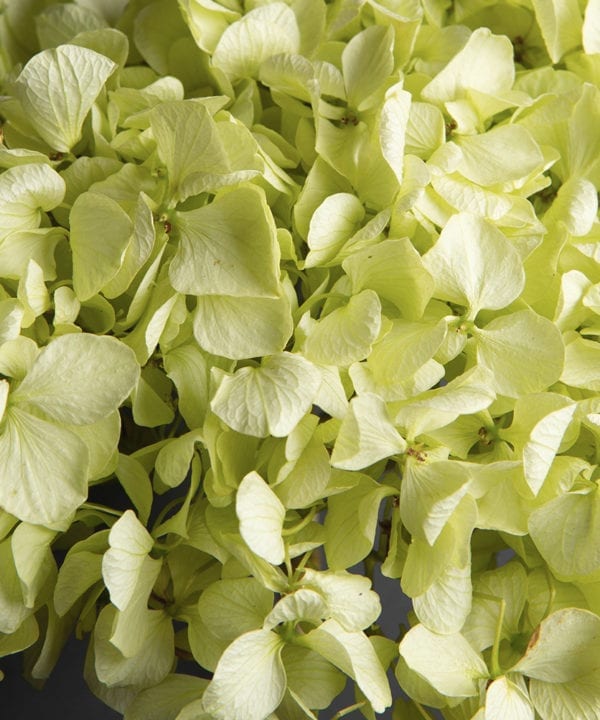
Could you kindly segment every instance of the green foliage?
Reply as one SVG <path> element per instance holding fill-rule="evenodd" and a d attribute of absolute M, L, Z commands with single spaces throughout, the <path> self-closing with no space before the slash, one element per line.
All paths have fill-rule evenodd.
<path fill-rule="evenodd" d="M 596 720 L 600 715 L 600 223 L 600 1 L 299 0 L 258 2 L 175 0 L 3 0 L 0 19 L 0 657 L 28 650 L 27 675 L 37 685 L 48 677 L 69 634 L 89 642 L 84 674 L 92 692 L 129 720 L 295 720 L 325 717 L 350 678 L 357 701 L 336 716 L 423 718 L 434 708 L 447 720 Z M 382 603 L 372 585 L 377 567 L 413 601 L 397 636 L 386 638 L 378 625 Z M 195 662 L 210 680 L 181 673 L 180 658 Z M 392 697 L 391 669 L 409 700 Z"/>

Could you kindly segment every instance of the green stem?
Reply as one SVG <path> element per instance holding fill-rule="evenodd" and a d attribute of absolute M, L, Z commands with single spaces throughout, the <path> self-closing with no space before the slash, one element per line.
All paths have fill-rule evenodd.
<path fill-rule="evenodd" d="M 307 515 L 303 518 L 297 524 L 290 527 L 282 529 L 282 536 L 290 536 L 295 534 L 301 530 L 309 524 L 310 524 L 317 513 L 318 507 L 313 507 Z"/>
<path fill-rule="evenodd" d="M 373 553 L 370 553 L 364 560 L 365 570 L 365 574 L 371 579 L 372 583 L 376 564 L 377 560 Z"/>
<path fill-rule="evenodd" d="M 499 677 L 502 673 L 499 661 L 499 650 L 502 637 L 502 627 L 504 619 L 506 607 L 506 603 L 503 598 L 500 602 L 500 609 L 494 642 L 491 655 L 492 673 L 494 677 Z"/>
<path fill-rule="evenodd" d="M 94 503 L 86 502 L 82 504 L 80 509 L 90 510 L 114 516 L 119 518 L 123 515 L 123 511 L 118 511 L 108 507 Z"/>
<path fill-rule="evenodd" d="M 307 278 L 305 273 L 294 266 L 290 262 L 287 269 L 288 274 L 292 275 L 296 281 L 299 279 L 304 282 L 306 282 Z"/>
<path fill-rule="evenodd" d="M 298 580 L 302 573 L 306 564 L 314 551 L 310 550 L 305 553 L 300 561 L 297 566 L 294 573 L 294 581 Z"/>
<path fill-rule="evenodd" d="M 425 709 L 421 704 L 416 701 L 412 700 L 417 709 L 420 715 L 426 720 L 433 720 L 431 716 Z"/>
<path fill-rule="evenodd" d="M 345 717 L 355 710 L 358 710 L 366 705 L 366 701 L 363 701 L 347 707 L 341 710 L 333 716 L 331 720 L 339 720 L 344 717 Z"/>
<path fill-rule="evenodd" d="M 157 529 L 162 523 L 165 517 L 173 508 L 182 503 L 182 498 L 175 498 L 162 509 L 157 518 L 154 524 L 153 531 Z"/>
<path fill-rule="evenodd" d="M 544 617 L 547 617 L 550 613 L 553 606 L 556 594 L 556 588 L 554 583 L 554 579 L 550 571 L 549 567 L 545 564 L 544 568 L 549 589 L 549 596 L 546 609 L 544 613 Z"/>
<path fill-rule="evenodd" d="M 498 677 L 503 674 L 499 662 L 499 651 L 502 638 L 502 629 L 506 608 L 506 601 L 502 598 L 487 594 L 488 593 L 475 592 L 472 596 L 498 604 L 499 608 L 499 613 L 491 656 L 491 674 L 493 678 Z"/>
<path fill-rule="evenodd" d="M 167 436 L 167 439 L 171 439 L 180 433 L 184 429 L 185 425 L 184 420 L 180 417 L 175 421 L 174 421 Z"/>
<path fill-rule="evenodd" d="M 168 543 L 155 540 L 153 548 L 154 551 L 168 552 L 172 550 L 177 546 L 185 539 L 178 536 L 173 542 Z"/>
<path fill-rule="evenodd" d="M 285 547 L 285 565 L 289 580 L 291 581 L 294 573 L 290 557 L 288 544 L 286 542 Z"/>
<path fill-rule="evenodd" d="M 299 321 L 303 314 L 317 303 L 328 298 L 336 298 L 342 300 L 348 300 L 348 297 L 339 293 L 326 292 L 310 297 L 301 305 L 298 308 L 293 314 L 295 322 Z"/>
<path fill-rule="evenodd" d="M 58 288 L 65 286 L 72 288 L 72 281 L 68 279 L 63 279 L 52 284 L 49 289 L 50 293 L 54 293 Z"/>

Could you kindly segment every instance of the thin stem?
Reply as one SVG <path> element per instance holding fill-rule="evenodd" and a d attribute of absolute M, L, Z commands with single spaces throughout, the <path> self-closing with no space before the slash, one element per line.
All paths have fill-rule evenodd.
<path fill-rule="evenodd" d="M 287 272 L 292 275 L 295 280 L 300 280 L 306 283 L 307 279 L 306 274 L 294 266 L 290 264 L 287 268 Z"/>
<path fill-rule="evenodd" d="M 305 553 L 300 561 L 297 566 L 294 573 L 294 580 L 298 579 L 302 573 L 306 564 L 314 551 L 310 550 Z"/>
<path fill-rule="evenodd" d="M 506 607 L 506 603 L 503 598 L 500 602 L 500 609 L 498 621 L 496 628 L 496 632 L 491 657 L 492 673 L 495 678 L 502 674 L 499 661 L 499 650 L 502 637 L 502 627 L 504 619 Z"/>
<path fill-rule="evenodd" d="M 157 540 L 155 540 L 153 548 L 154 551 L 168 552 L 172 550 L 177 546 L 183 542 L 184 538 L 178 536 L 174 541 L 169 543 L 165 542 L 161 542 Z"/>
<path fill-rule="evenodd" d="M 425 710 L 421 704 L 416 701 L 412 700 L 417 709 L 420 715 L 426 720 L 433 720 L 432 716 Z"/>
<path fill-rule="evenodd" d="M 545 617 L 550 614 L 553 606 L 556 594 L 556 589 L 553 577 L 547 565 L 545 565 L 544 568 L 549 589 L 549 596 L 546 609 L 544 614 L 544 618 Z"/>
<path fill-rule="evenodd" d="M 498 604 L 499 608 L 499 612 L 498 621 L 496 627 L 495 637 L 491 655 L 491 675 L 495 678 L 501 675 L 502 672 L 499 661 L 499 650 L 502 637 L 502 629 L 506 608 L 506 603 L 504 599 L 486 593 L 476 592 L 472 596 Z"/>
<path fill-rule="evenodd" d="M 310 297 L 293 312 L 295 322 L 298 321 L 306 311 L 312 308 L 316 303 L 329 298 L 334 298 L 342 300 L 348 300 L 348 297 L 339 293 L 325 292 Z"/>
<path fill-rule="evenodd" d="M 371 580 L 373 583 L 373 578 L 377 559 L 372 551 L 364 560 L 365 569 L 365 573 Z"/>
<path fill-rule="evenodd" d="M 115 510 L 111 508 L 99 504 L 88 502 L 86 502 L 81 505 L 81 509 L 91 510 L 114 516 L 120 518 L 123 514 L 123 512 Z"/>
<path fill-rule="evenodd" d="M 341 710 L 333 716 L 331 720 L 339 720 L 344 717 L 350 714 L 350 713 L 363 707 L 366 705 L 366 701 L 363 701 L 347 707 Z"/>
<path fill-rule="evenodd" d="M 185 423 L 180 416 L 177 421 L 173 423 L 167 436 L 167 439 L 170 439 L 174 437 L 184 429 Z"/>
<path fill-rule="evenodd" d="M 154 524 L 153 531 L 157 529 L 162 523 L 165 517 L 173 508 L 182 503 L 182 498 L 176 498 L 168 503 L 160 512 Z"/>
<path fill-rule="evenodd" d="M 187 661 L 194 661 L 195 659 L 192 653 L 185 649 L 175 646 L 175 653 L 176 657 L 180 658 Z"/>
<path fill-rule="evenodd" d="M 56 292 L 55 291 L 59 288 L 65 286 L 72 287 L 72 281 L 68 279 L 64 279 L 51 284 L 49 289 L 50 293 Z"/>
<path fill-rule="evenodd" d="M 303 518 L 297 524 L 290 527 L 282 529 L 282 536 L 290 536 L 295 534 L 301 530 L 309 524 L 310 524 L 317 513 L 317 507 L 313 507 L 307 515 Z"/>
<path fill-rule="evenodd" d="M 286 542 L 285 547 L 285 562 L 287 574 L 291 582 L 294 574 L 289 551 L 289 547 Z"/>

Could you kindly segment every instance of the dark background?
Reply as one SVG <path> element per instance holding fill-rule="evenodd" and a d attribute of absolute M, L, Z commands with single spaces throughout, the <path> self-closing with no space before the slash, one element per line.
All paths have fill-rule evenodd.
<path fill-rule="evenodd" d="M 22 678 L 22 659 L 19 655 L 0 658 L 0 668 L 5 674 L 5 679 L 0 684 L 0 718 L 8 720 L 39 720 L 43 718 L 66 720 L 120 720 L 122 716 L 106 706 L 91 693 L 83 678 L 83 668 L 87 642 L 73 639 L 68 643 L 53 673 L 41 692 L 33 688 Z M 376 568 L 375 587 L 382 599 L 383 612 L 379 621 L 384 635 L 393 638 L 397 637 L 400 623 L 406 623 L 406 617 L 411 601 L 401 593 L 399 581 L 383 577 Z M 349 683 L 344 694 L 327 710 L 320 713 L 319 717 L 328 720 L 339 710 L 354 703 L 353 683 Z M 395 698 L 399 696 L 401 690 L 392 676 L 392 692 Z M 363 718 L 358 711 L 348 716 L 349 720 Z M 391 710 L 378 717 L 387 720 L 391 719 Z M 189 673 L 190 669 L 181 667 L 180 671 Z"/>

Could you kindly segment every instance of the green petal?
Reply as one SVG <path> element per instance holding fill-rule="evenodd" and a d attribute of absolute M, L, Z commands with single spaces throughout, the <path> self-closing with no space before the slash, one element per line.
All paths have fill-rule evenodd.
<path fill-rule="evenodd" d="M 320 374 L 313 365 L 299 355 L 288 353 L 282 353 L 264 358 L 261 366 L 257 368 L 246 367 L 238 370 L 232 375 L 223 374 L 216 392 L 211 403 L 211 410 L 236 431 L 257 437 L 266 437 L 271 434 L 277 437 L 284 437 L 289 434 L 305 414 L 309 411 L 320 383 Z"/>
<path fill-rule="evenodd" d="M 44 280 L 56 280 L 56 266 L 54 255 L 57 244 L 67 236 L 61 228 L 52 227 L 13 231 L 0 242 L 0 275 L 5 278 L 17 279 L 24 275 L 29 261 L 33 260 L 42 268 Z M 62 289 L 67 289 L 64 285 Z"/>
<path fill-rule="evenodd" d="M 77 33 L 106 27 L 103 18 L 91 10 L 75 5 L 64 5 L 52 5 L 35 16 L 35 27 L 42 49 L 55 47 L 64 43 L 68 43 Z"/>
<path fill-rule="evenodd" d="M 69 552 L 60 569 L 55 588 L 53 598 L 55 610 L 60 617 L 64 616 L 73 605 L 96 583 L 102 579 L 102 555 L 84 550 Z"/>
<path fill-rule="evenodd" d="M 487 94 L 497 94 L 510 90 L 513 84 L 515 73 L 512 46 L 508 37 L 493 35 L 488 28 L 478 28 L 473 32 L 464 46 L 423 90 L 422 94 L 424 99 L 437 103 L 442 103 L 465 97 L 469 90 Z"/>
<path fill-rule="evenodd" d="M 495 127 L 480 135 L 460 136 L 456 141 L 462 151 L 462 160 L 458 167 L 458 171 L 471 182 L 486 186 L 516 181 L 543 167 L 544 160 L 538 145 L 527 130 L 521 126 L 516 124 Z"/>
<path fill-rule="evenodd" d="M 553 572 L 562 580 L 591 580 L 600 579 L 600 496 L 596 488 L 587 494 L 567 493 L 552 500 L 530 514 L 528 527 L 530 535 L 538 550 Z"/>
<path fill-rule="evenodd" d="M 240 78 L 255 76 L 262 62 L 272 56 L 284 53 L 297 53 L 300 46 L 300 35 L 297 21 L 293 11 L 284 3 L 276 2 L 249 10 L 242 18 L 231 25 L 224 31 L 216 47 L 212 58 L 214 65 L 227 74 L 232 81 Z"/>
<path fill-rule="evenodd" d="M 232 359 L 243 359 L 264 356 L 282 352 L 293 332 L 293 324 L 289 300 L 281 290 L 278 299 L 262 297 L 235 297 L 220 295 L 208 295 L 199 297 L 194 315 L 194 336 L 201 347 L 209 353 Z"/>
<path fill-rule="evenodd" d="M 523 450 L 523 466 L 525 479 L 533 493 L 537 495 L 542 487 L 567 431 L 573 419 L 576 409 L 576 405 L 570 405 L 550 413 L 535 425 Z"/>
<path fill-rule="evenodd" d="M 38 133 L 56 151 L 67 152 L 80 140 L 83 122 L 107 79 L 116 68 L 116 64 L 104 56 L 86 48 L 69 45 L 62 45 L 57 48 L 43 51 L 33 56 L 19 76 L 16 83 L 16 92 L 24 108 Z"/>
<path fill-rule="evenodd" d="M 479 693 L 480 681 L 488 676 L 487 668 L 480 654 L 476 653 L 463 636 L 459 634 L 440 635 L 430 631 L 422 625 L 416 625 L 406 634 L 400 644 L 400 653 L 410 668 L 428 681 L 435 690 L 449 697 L 470 697 Z"/>
<path fill-rule="evenodd" d="M 132 391 L 138 379 L 139 369 L 132 352 L 113 337 L 101 337 L 88 334 L 70 334 L 58 338 L 41 350 L 27 376 L 12 395 L 11 402 L 24 408 L 33 407 L 60 422 L 77 425 L 88 425 L 104 418 L 116 410 Z"/>
<path fill-rule="evenodd" d="M 0 560 L 3 570 L 2 577 L 0 581 L 0 633 L 8 635 L 17 632 L 25 619 L 32 614 L 32 610 L 26 608 L 23 598 L 20 581 L 16 569 L 10 539 L 6 539 L 0 545 Z"/>
<path fill-rule="evenodd" d="M 467 465 L 455 460 L 422 464 L 408 463 L 402 484 L 400 500 L 402 522 L 412 535 L 426 540 L 432 546 L 469 488 L 470 478 Z"/>
<path fill-rule="evenodd" d="M 580 45 L 581 41 L 582 18 L 577 0 L 532 0 L 537 22 L 539 26 L 552 62 L 557 63 L 566 52 Z"/>
<path fill-rule="evenodd" d="M 599 363 L 600 355 L 598 345 L 595 341 L 587 340 L 572 332 L 572 339 L 567 335 L 565 339 L 569 338 L 565 346 L 565 352 L 564 369 L 560 377 L 561 381 L 570 386 L 595 391 L 600 390 L 600 380 Z"/>
<path fill-rule="evenodd" d="M 306 621 L 316 625 L 320 623 L 322 619 L 328 617 L 328 609 L 326 601 L 321 594 L 308 588 L 300 588 L 280 599 L 264 620 L 264 629 L 271 630 L 281 623 Z"/>
<path fill-rule="evenodd" d="M 371 704 L 376 713 L 380 713 L 392 704 L 392 700 L 387 678 L 373 647 L 366 636 L 361 632 L 347 632 L 334 620 L 329 620 L 306 635 L 297 637 L 296 642 L 311 649 L 322 656 L 355 680 L 358 686 Z"/>
<path fill-rule="evenodd" d="M 345 244 L 356 232 L 365 215 L 364 207 L 356 196 L 343 192 L 334 192 L 323 199 L 321 203 L 313 212 L 308 229 L 307 243 L 310 249 L 305 260 L 305 267 L 325 266 L 334 259 Z"/>
<path fill-rule="evenodd" d="M 209 402 L 209 364 L 207 356 L 198 347 L 194 341 L 178 347 L 164 354 L 164 365 L 167 376 L 172 380 L 177 390 L 179 411 L 190 429 L 202 427 Z"/>
<path fill-rule="evenodd" d="M 157 456 L 155 464 L 155 469 L 163 483 L 170 487 L 175 487 L 181 484 L 185 479 L 189 470 L 196 443 L 202 440 L 201 434 L 196 431 L 192 431 L 177 438 L 170 439 L 160 450 Z"/>
<path fill-rule="evenodd" d="M 404 143 L 409 116 L 411 99 L 411 94 L 402 89 L 402 82 L 387 90 L 381 112 L 379 133 L 382 154 L 388 164 L 395 174 L 398 183 L 402 183 L 404 172 Z"/>
<path fill-rule="evenodd" d="M 220 37 L 231 22 L 237 20 L 240 16 L 240 12 L 225 6 L 215 3 L 210 0 L 179 0 L 179 5 L 183 15 L 198 46 L 203 50 L 209 53 L 213 53 Z"/>
<path fill-rule="evenodd" d="M 367 393 L 356 397 L 352 400 L 340 428 L 331 458 L 332 467 L 350 470 L 357 470 L 365 468 L 384 458 L 403 452 L 406 448 L 406 442 L 394 427 L 390 419 L 384 402 L 374 394 Z"/>
<path fill-rule="evenodd" d="M 418 252 L 407 238 L 383 240 L 376 245 L 354 253 L 343 261 L 342 267 L 352 281 L 353 292 L 357 293 L 367 288 L 375 291 L 381 298 L 394 304 L 406 319 L 416 320 L 420 318 L 433 293 L 434 283 L 430 272 L 426 269 Z"/>
<path fill-rule="evenodd" d="M 3 372 L 4 374 L 15 377 L 22 374 L 17 369 L 17 364 L 22 363 L 25 359 L 29 360 L 32 353 L 28 353 L 24 359 L 21 355 L 22 347 L 17 348 L 17 344 L 22 345 L 28 342 L 37 348 L 33 340 L 28 338 L 26 339 L 20 335 L 21 327 L 25 314 L 25 309 L 19 299 L 10 298 L 0 302 L 0 338 L 5 355 L 3 359 L 3 371 L 9 362 L 13 367 L 10 372 Z M 12 375 L 13 371 L 17 375 Z"/>
<path fill-rule="evenodd" d="M 460 213 L 450 218 L 433 248 L 423 257 L 423 263 L 435 280 L 434 297 L 467 306 L 470 310 L 470 317 L 474 318 L 480 309 L 499 309 L 508 305 L 520 295 L 525 283 L 524 270 L 518 253 L 494 225 L 474 215 Z"/>
<path fill-rule="evenodd" d="M 576 608 L 566 608 L 550 614 L 536 630 L 530 641 L 525 655 L 511 670 L 542 681 L 553 683 L 566 683 L 589 674 L 600 669 L 600 617 L 589 611 Z"/>
<path fill-rule="evenodd" d="M 284 560 L 284 542 L 281 535 L 285 516 L 285 509 L 275 494 L 264 480 L 255 471 L 244 477 L 238 489 L 236 497 L 236 513 L 240 522 L 240 534 L 251 550 L 260 557 L 275 565 L 281 564 Z"/>
<path fill-rule="evenodd" d="M 323 709 L 329 707 L 334 698 L 340 694 L 345 684 L 345 678 L 335 667 L 321 656 L 306 648 L 298 646 L 288 645 L 283 649 L 282 658 L 286 672 L 289 690 L 296 694 L 308 708 L 315 709 Z"/>
<path fill-rule="evenodd" d="M 421 623 L 434 632 L 446 634 L 460 632 L 471 610 L 471 566 L 457 567 L 450 565 L 434 581 L 422 595 L 413 597 L 413 605 L 415 613 Z"/>
<path fill-rule="evenodd" d="M 369 99 L 387 79 L 392 72 L 394 64 L 393 51 L 393 33 L 389 27 L 374 25 L 355 35 L 347 44 L 342 54 L 342 68 L 346 90 L 348 103 L 351 108 L 360 111 L 367 107 Z"/>
<path fill-rule="evenodd" d="M 102 565 L 102 572 L 105 583 L 110 593 L 111 601 L 117 608 L 124 610 L 132 600 L 139 580 L 142 574 L 154 572 L 153 566 L 147 564 L 148 555 L 154 544 L 154 540 L 137 519 L 133 511 L 127 510 L 112 527 L 109 536 L 110 549 L 104 555 Z"/>
<path fill-rule="evenodd" d="M 506 676 L 500 676 L 488 688 L 486 693 L 485 712 L 485 720 L 534 720 L 534 711 L 525 687 L 521 687 Z"/>
<path fill-rule="evenodd" d="M 98 292 L 115 277 L 121 267 L 133 230 L 133 225 L 129 217 L 113 199 L 94 192 L 88 192 L 79 196 L 75 202 L 70 214 L 71 231 L 70 240 L 73 253 L 73 286 L 78 298 L 86 301 Z"/>
<path fill-rule="evenodd" d="M 198 611 L 201 618 L 214 634 L 224 642 L 223 649 L 240 635 L 246 632 L 260 628 L 272 607 L 273 599 L 273 593 L 265 588 L 255 578 L 241 578 L 237 579 L 224 579 L 211 584 L 201 595 L 198 605 Z"/>
<path fill-rule="evenodd" d="M 485 572 L 474 578 L 473 587 L 474 596 L 471 612 L 462 633 L 476 650 L 482 651 L 492 646 L 494 642 L 500 618 L 500 602 L 504 600 L 504 614 L 502 620 L 501 637 L 509 640 L 520 632 L 520 620 L 527 600 L 528 584 L 527 574 L 521 565 L 514 561 L 505 566 Z"/>
<path fill-rule="evenodd" d="M 45 164 L 39 163 L 31 163 L 17 166 L 9 169 L 0 174 L 0 191 L 3 201 L 0 211 L 0 218 L 2 222 L 2 228 L 0 232 L 0 238 L 4 238 L 14 231 L 34 230 L 38 227 L 42 218 L 42 211 L 49 211 L 60 204 L 65 194 L 65 182 L 58 173 Z"/>
<path fill-rule="evenodd" d="M 563 370 L 564 358 L 564 348 L 560 332 L 553 323 L 529 310 L 525 310 L 497 318 L 476 333 L 478 361 L 491 372 L 493 387 L 500 394 L 510 397 L 519 397 L 526 394 L 544 391 L 559 379 Z"/>
<path fill-rule="evenodd" d="M 331 471 L 328 452 L 323 443 L 313 436 L 298 458 L 285 464 L 281 470 L 273 489 L 286 508 L 295 509 L 309 507 L 328 494 Z"/>
<path fill-rule="evenodd" d="M 141 462 L 140 462 L 133 457 L 118 453 L 117 465 L 114 471 L 117 478 L 136 509 L 139 517 L 142 523 L 147 523 L 151 510 L 153 499 L 152 485 L 147 472 Z"/>
<path fill-rule="evenodd" d="M 583 47 L 586 54 L 595 54 L 600 52 L 600 5 L 597 0 L 591 0 L 586 6 L 583 24 L 582 33 Z"/>
<path fill-rule="evenodd" d="M 72 432 L 43 420 L 16 407 L 11 407 L 5 415 L 4 426 L 0 435 L 0 475 L 3 479 L 0 489 L 0 506 L 23 521 L 43 525 L 51 525 L 67 518 L 87 498 L 87 480 L 88 454 L 85 444 Z"/>
<path fill-rule="evenodd" d="M 57 533 L 42 526 L 25 523 L 19 523 L 12 536 L 11 541 L 15 565 L 22 586 L 24 602 L 27 607 L 33 608 L 36 600 L 53 571 L 56 572 L 56 564 L 50 546 Z"/>
<path fill-rule="evenodd" d="M 333 572 L 329 571 L 318 571 L 307 569 L 302 578 L 301 582 L 304 587 L 318 591 L 325 601 L 328 612 L 325 617 L 330 617 L 337 621 L 344 630 L 351 632 L 365 629 L 376 622 L 381 612 L 381 606 L 379 597 L 371 588 L 370 579 L 344 571 Z"/>
<path fill-rule="evenodd" d="M 0 657 L 17 653 L 30 647 L 35 643 L 39 636 L 39 626 L 34 616 L 28 616 L 14 633 L 0 635 Z"/>
<path fill-rule="evenodd" d="M 163 102 L 150 113 L 150 123 L 157 146 L 158 155 L 167 167 L 171 192 L 174 202 L 182 202 L 191 194 L 185 180 L 192 180 L 203 174 L 226 172 L 228 168 L 227 157 L 216 130 L 214 121 L 203 103 L 187 100 Z"/>
<path fill-rule="evenodd" d="M 216 669 L 212 680 L 203 697 L 204 708 L 217 720 L 263 720 L 273 712 L 282 700 L 286 687 L 286 673 L 281 659 L 282 639 L 273 632 L 265 630 L 256 630 L 241 635 L 229 646 L 222 656 Z"/>
<path fill-rule="evenodd" d="M 139 647 L 139 652 L 127 658 L 111 643 L 110 639 L 117 611 L 111 606 L 106 606 L 99 615 L 94 631 L 94 652 L 95 670 L 99 679 L 104 687 L 120 687 L 130 685 L 145 687 L 156 685 L 162 681 L 172 669 L 174 658 L 173 648 L 174 638 L 172 619 L 161 611 L 147 611 L 136 628 L 136 642 Z"/>
<path fill-rule="evenodd" d="M 353 474 L 357 486 L 328 499 L 328 511 L 325 521 L 326 538 L 325 545 L 328 566 L 334 570 L 341 570 L 352 566 L 364 559 L 373 548 L 380 505 L 383 499 L 397 493 L 395 488 L 377 483 L 367 475 Z"/>
<path fill-rule="evenodd" d="M 600 712 L 600 673 L 596 671 L 585 676 L 568 683 L 548 683 L 532 679 L 529 684 L 531 699 L 536 710 L 544 720 L 596 720 Z"/>
<path fill-rule="evenodd" d="M 304 347 L 306 357 L 316 363 L 326 365 L 346 366 L 366 358 L 370 351 L 372 344 L 379 334 L 381 326 L 381 304 L 375 292 L 367 289 L 351 297 L 347 305 L 337 308 L 310 327 Z"/>
<path fill-rule="evenodd" d="M 214 581 L 201 595 L 196 612 L 189 617 L 188 634 L 192 651 L 197 662 L 210 671 L 214 671 L 223 652 L 241 634 L 261 628 L 264 620 L 272 607 L 274 595 L 253 578 L 239 578 Z"/>
<path fill-rule="evenodd" d="M 139 693 L 128 707 L 124 715 L 124 720 L 175 720 L 183 708 L 200 697 L 207 686 L 207 680 L 178 673 L 169 675 L 160 683 L 154 687 L 146 689 Z"/>
<path fill-rule="evenodd" d="M 0 382 L 0 422 L 1 422 L 5 412 L 6 408 L 9 391 L 10 387 L 8 381 L 3 378 Z"/>
<path fill-rule="evenodd" d="M 394 423 L 404 428 L 406 437 L 414 438 L 423 433 L 443 427 L 465 414 L 476 413 L 490 406 L 496 396 L 492 387 L 493 378 L 489 370 L 480 366 L 475 366 L 452 380 L 446 385 L 426 391 L 402 403 L 398 403 L 399 407 Z"/>
<path fill-rule="evenodd" d="M 279 254 L 274 223 L 263 192 L 258 187 L 246 186 L 223 192 L 210 204 L 195 210 L 176 213 L 175 224 L 180 236 L 179 247 L 170 266 L 169 276 L 174 288 L 183 293 L 199 295 L 226 295 L 234 297 L 277 297 L 279 284 Z"/>

